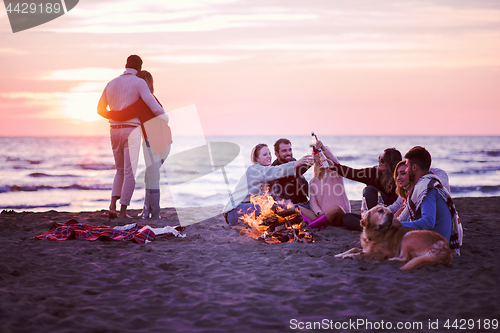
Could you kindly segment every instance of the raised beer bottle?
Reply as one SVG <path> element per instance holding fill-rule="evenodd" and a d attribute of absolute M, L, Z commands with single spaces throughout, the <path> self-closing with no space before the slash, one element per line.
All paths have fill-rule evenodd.
<path fill-rule="evenodd" d="M 312 154 L 318 154 L 313 156 L 318 158 L 321 164 L 324 168 L 329 168 L 329 165 L 327 160 L 324 154 L 318 146 L 318 140 L 316 135 L 315 135 L 313 131 L 311 134 L 312 138 L 311 142 L 312 150 Z"/>
<path fill-rule="evenodd" d="M 378 191 L 378 200 L 377 204 L 380 205 L 384 206 L 385 205 L 380 191 Z"/>
<path fill-rule="evenodd" d="M 367 204 L 366 202 L 366 198 L 363 196 L 362 198 L 360 211 L 361 213 L 361 217 L 363 218 L 366 214 L 368 210 Z"/>

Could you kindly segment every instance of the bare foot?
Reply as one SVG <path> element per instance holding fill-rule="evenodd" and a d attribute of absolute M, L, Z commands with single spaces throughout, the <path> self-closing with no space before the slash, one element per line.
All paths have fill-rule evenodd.
<path fill-rule="evenodd" d="M 109 208 L 110 212 L 112 212 L 116 214 L 116 207 L 117 209 L 116 205 L 117 201 L 119 198 L 118 196 L 113 196 L 111 199 Z"/>
<path fill-rule="evenodd" d="M 123 205 L 122 203 L 120 210 L 119 214 L 118 212 L 118 217 L 121 218 L 134 218 L 130 216 L 127 213 L 127 205 Z"/>

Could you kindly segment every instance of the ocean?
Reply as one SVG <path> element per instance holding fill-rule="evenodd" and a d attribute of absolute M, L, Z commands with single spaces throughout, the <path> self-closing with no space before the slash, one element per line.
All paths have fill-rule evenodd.
<path fill-rule="evenodd" d="M 50 210 L 76 212 L 108 209 L 113 178 L 115 171 L 109 137 L 100 137 L 0 137 L 0 209 L 12 209 L 18 211 L 45 211 Z M 396 147 L 403 155 L 412 147 L 418 145 L 426 147 L 432 155 L 432 166 L 443 169 L 448 173 L 453 197 L 475 197 L 500 195 L 500 136 L 494 136 L 324 136 L 318 135 L 319 139 L 329 146 L 342 164 L 357 168 L 373 166 L 385 148 Z M 161 207 L 201 207 L 225 204 L 231 191 L 250 162 L 250 152 L 253 146 L 259 143 L 267 143 L 273 152 L 272 145 L 279 138 L 275 136 L 210 136 L 205 138 L 195 137 L 174 137 L 171 154 L 162 170 L 161 189 Z M 146 167 L 141 157 L 137 173 L 137 183 L 130 209 L 141 209 L 144 196 L 143 172 Z M 295 158 L 299 158 L 309 152 L 310 135 L 287 137 L 291 140 Z M 345 180 L 348 199 L 359 201 L 364 184 Z M 312 167 L 304 176 L 309 180 L 312 174 Z"/>

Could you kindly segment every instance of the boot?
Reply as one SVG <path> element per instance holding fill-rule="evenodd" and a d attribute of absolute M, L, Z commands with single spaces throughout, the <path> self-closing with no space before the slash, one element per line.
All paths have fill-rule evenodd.
<path fill-rule="evenodd" d="M 330 224 L 330 222 L 326 216 L 325 214 L 322 214 L 308 224 L 311 229 L 315 229 L 325 227 Z"/>
<path fill-rule="evenodd" d="M 143 219 L 148 219 L 150 214 L 150 190 L 146 189 L 145 190 L 145 196 L 144 201 L 143 208 L 142 212 L 137 216 L 141 217 Z"/>
<path fill-rule="evenodd" d="M 160 194 L 159 190 L 151 190 L 149 204 L 151 216 L 152 219 L 160 219 Z"/>

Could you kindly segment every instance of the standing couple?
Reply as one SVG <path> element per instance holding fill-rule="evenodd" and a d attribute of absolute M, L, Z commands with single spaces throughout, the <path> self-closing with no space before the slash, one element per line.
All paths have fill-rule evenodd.
<path fill-rule="evenodd" d="M 109 119 L 111 143 L 116 167 L 116 173 L 114 178 L 109 213 L 110 218 L 119 217 L 128 217 L 127 212 L 135 186 L 135 173 L 137 169 L 141 140 L 141 132 L 144 139 L 143 144 L 143 151 L 146 164 L 145 181 L 145 194 L 143 210 L 141 214 L 142 218 L 160 218 L 160 192 L 159 188 L 160 174 L 160 167 L 168 156 L 172 142 L 172 137 L 168 122 L 168 116 L 159 102 L 153 94 L 154 90 L 152 75 L 146 71 L 142 71 L 142 59 L 136 55 L 132 55 L 127 58 L 124 73 L 107 84 L 98 103 L 97 112 L 103 117 Z M 120 210 L 117 212 L 117 203 L 120 199 Z"/>

